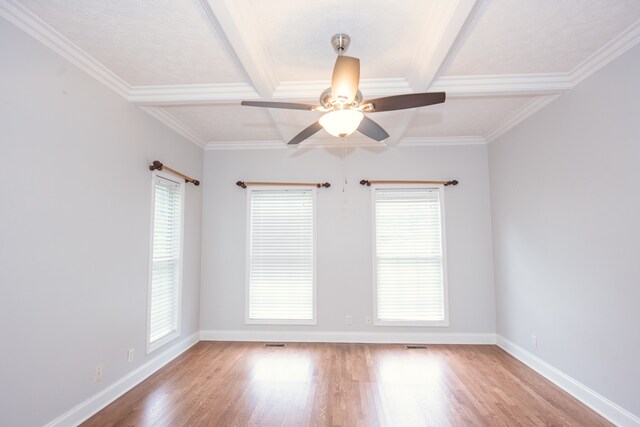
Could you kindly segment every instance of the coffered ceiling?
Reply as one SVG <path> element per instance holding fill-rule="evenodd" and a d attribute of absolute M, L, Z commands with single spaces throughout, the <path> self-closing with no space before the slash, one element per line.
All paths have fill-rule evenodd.
<path fill-rule="evenodd" d="M 316 103 L 320 92 L 329 86 L 335 55 L 329 41 L 332 35 L 341 31 L 352 36 L 348 54 L 361 59 L 361 89 L 365 98 L 425 91 L 447 91 L 446 104 L 386 113 L 372 113 L 372 117 L 392 135 L 382 145 L 468 144 L 489 142 L 552 101 L 640 41 L 640 0 L 411 0 L 392 2 L 381 0 L 343 1 L 333 0 L 136 0 L 0 0 L 1 15 L 130 101 L 203 148 L 287 148 L 286 142 L 321 115 L 310 111 L 270 110 L 239 106 L 241 99 L 272 99 Z M 301 145 L 332 145 L 342 142 L 322 131 Z M 344 143 L 351 145 L 380 144 L 353 133 Z"/>

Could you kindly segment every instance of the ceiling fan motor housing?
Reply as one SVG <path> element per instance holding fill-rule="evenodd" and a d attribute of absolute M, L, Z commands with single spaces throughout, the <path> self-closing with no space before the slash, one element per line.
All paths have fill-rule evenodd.
<path fill-rule="evenodd" d="M 381 141 L 389 137 L 388 133 L 374 121 L 363 114 L 365 113 L 390 111 L 421 107 L 445 102 L 446 93 L 415 93 L 382 97 L 363 101 L 363 96 L 359 89 L 360 79 L 360 58 L 344 55 L 350 44 L 350 37 L 343 33 L 337 33 L 331 39 L 332 46 L 338 55 L 333 70 L 331 81 L 331 87 L 322 92 L 319 99 L 319 106 L 290 102 L 262 101 L 241 101 L 242 105 L 261 107 L 313 111 L 323 113 L 321 117 L 302 131 L 287 143 L 295 146 L 324 128 L 330 134 L 343 139 L 357 130 L 364 135 L 377 141 Z"/>
<path fill-rule="evenodd" d="M 344 54 L 347 50 L 350 44 L 350 37 L 346 34 L 342 33 L 338 33 L 333 36 L 331 40 L 332 45 L 335 52 L 339 55 Z"/>
<path fill-rule="evenodd" d="M 329 87 L 322 92 L 319 98 L 320 104 L 326 109 L 334 109 L 336 106 L 334 101 L 332 97 L 332 89 L 333 88 Z M 362 101 L 363 96 L 360 90 L 358 90 L 355 99 L 353 103 L 346 106 L 341 106 L 344 108 L 351 106 L 358 107 Z"/>

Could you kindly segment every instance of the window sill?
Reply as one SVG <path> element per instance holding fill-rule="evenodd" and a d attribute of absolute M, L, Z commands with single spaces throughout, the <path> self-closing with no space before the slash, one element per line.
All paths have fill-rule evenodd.
<path fill-rule="evenodd" d="M 374 326 L 381 326 L 404 327 L 449 327 L 449 320 L 437 321 L 402 321 L 380 320 L 374 321 Z"/>
<path fill-rule="evenodd" d="M 315 319 L 308 320 L 288 319 L 245 319 L 245 324 L 258 325 L 297 325 L 302 326 L 317 325 L 317 320 Z"/>
<path fill-rule="evenodd" d="M 152 343 L 147 343 L 146 353 L 147 355 L 153 352 L 163 346 L 174 340 L 180 336 L 180 331 L 176 331 Z"/>

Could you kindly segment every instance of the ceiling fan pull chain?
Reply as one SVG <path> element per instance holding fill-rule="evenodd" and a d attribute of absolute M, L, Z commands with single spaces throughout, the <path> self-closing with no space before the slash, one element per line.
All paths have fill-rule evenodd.
<path fill-rule="evenodd" d="M 343 143 L 343 152 L 342 161 L 344 181 L 343 188 L 343 194 L 345 191 L 346 185 L 348 184 L 346 166 L 346 144 Z"/>

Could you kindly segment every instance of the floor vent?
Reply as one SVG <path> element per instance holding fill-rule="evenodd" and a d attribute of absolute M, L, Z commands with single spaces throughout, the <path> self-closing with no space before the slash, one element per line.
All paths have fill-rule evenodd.
<path fill-rule="evenodd" d="M 428 349 L 427 345 L 407 345 L 405 346 L 406 350 L 424 350 Z"/>
<path fill-rule="evenodd" d="M 286 344 L 282 343 L 267 343 L 263 346 L 266 348 L 286 348 Z"/>

